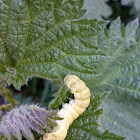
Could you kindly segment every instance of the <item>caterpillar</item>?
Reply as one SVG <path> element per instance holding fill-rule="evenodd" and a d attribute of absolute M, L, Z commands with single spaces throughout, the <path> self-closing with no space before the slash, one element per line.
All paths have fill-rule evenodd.
<path fill-rule="evenodd" d="M 59 110 L 57 114 L 60 117 L 65 119 L 61 120 L 58 120 L 56 121 L 57 125 L 52 131 L 52 133 L 46 133 L 43 138 L 45 140 L 64 140 L 66 138 L 67 132 L 69 128 L 69 127 L 75 119 L 79 117 L 79 115 L 81 115 L 89 105 L 90 101 L 90 92 L 89 88 L 85 85 L 85 83 L 76 76 L 74 75 L 67 75 L 64 79 L 64 83 L 68 88 L 73 95 L 74 93 L 74 99 L 69 102 L 68 104 L 65 104 L 61 107 L 63 108 Z"/>

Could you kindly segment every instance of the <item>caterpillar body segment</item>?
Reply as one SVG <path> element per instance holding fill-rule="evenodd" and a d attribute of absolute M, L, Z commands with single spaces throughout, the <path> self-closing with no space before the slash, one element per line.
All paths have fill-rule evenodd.
<path fill-rule="evenodd" d="M 87 99 L 83 101 L 84 100 L 80 100 L 76 99 L 75 102 L 75 104 L 81 108 L 81 109 L 85 109 L 88 107 L 90 100 L 91 99 Z M 86 108 L 85 108 L 85 107 L 86 107 Z"/>
<path fill-rule="evenodd" d="M 73 101 L 69 101 L 71 102 L 68 104 L 66 104 L 62 107 L 65 107 L 63 108 L 69 111 L 67 111 L 69 116 L 70 116 L 69 119 L 69 125 L 70 123 L 70 126 L 73 121 L 74 120 L 80 115 L 74 110 Z"/>
<path fill-rule="evenodd" d="M 89 89 L 82 80 L 78 79 L 80 78 L 74 75 L 67 75 L 64 79 L 64 83 L 68 88 L 71 92 L 73 95 L 74 93 L 74 99 L 69 102 L 68 104 L 64 104 L 61 110 L 58 111 L 57 115 L 62 118 L 65 118 L 62 120 L 58 120 L 56 121 L 57 125 L 53 130 L 52 133 L 47 133 L 45 134 L 43 139 L 46 140 L 64 140 L 67 134 L 69 127 L 75 119 L 79 117 L 79 115 L 81 115 L 89 105 L 90 101 L 90 91 Z"/>
<path fill-rule="evenodd" d="M 72 105 L 72 107 L 78 115 L 77 119 L 79 116 L 80 115 L 86 110 L 82 108 L 81 108 L 74 102 Z M 76 119 L 76 118 L 75 117 L 75 119 Z"/>
<path fill-rule="evenodd" d="M 82 93 L 76 93 L 74 94 L 75 98 L 81 100 L 90 99 L 90 92 L 89 88 L 86 87 L 83 91 L 80 92 Z"/>

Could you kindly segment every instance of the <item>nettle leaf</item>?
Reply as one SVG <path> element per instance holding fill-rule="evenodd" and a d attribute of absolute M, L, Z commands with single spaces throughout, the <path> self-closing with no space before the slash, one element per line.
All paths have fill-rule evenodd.
<path fill-rule="evenodd" d="M 110 133 L 107 131 L 102 132 L 98 130 L 98 119 L 99 115 L 101 115 L 103 110 L 98 108 L 106 94 L 95 95 L 93 94 L 92 93 L 90 105 L 89 106 L 83 114 L 79 116 L 79 118 L 75 120 L 72 124 L 69 129 L 68 134 L 66 138 L 68 140 L 73 140 L 71 139 L 78 140 L 83 140 L 83 138 L 87 140 L 123 140 L 124 138 L 118 136 L 112 133 Z"/>
<path fill-rule="evenodd" d="M 98 67 L 94 70 L 99 69 L 97 70 L 103 74 L 87 81 L 87 85 L 94 91 L 98 93 L 102 91 L 112 91 L 109 97 L 104 100 L 103 104 L 104 108 L 104 113 L 101 117 L 100 122 L 102 130 L 109 130 L 109 132 L 115 132 L 115 134 L 125 137 L 129 140 L 134 139 L 139 139 L 140 135 L 139 136 L 140 127 L 138 127 L 139 123 L 140 123 L 138 119 L 140 116 L 138 109 L 139 102 L 140 96 L 140 43 L 140 31 L 139 27 L 138 20 L 133 21 L 125 27 L 122 25 L 119 19 L 118 19 L 112 23 L 109 29 L 104 31 L 98 36 L 98 40 L 95 44 L 109 57 L 104 61 L 102 63 L 102 67 Z"/>
<path fill-rule="evenodd" d="M 105 25 L 105 23 L 101 21 L 82 19 L 84 20 L 77 20 L 84 15 L 85 11 L 82 7 L 85 0 L 65 0 L 67 1 L 59 0 L 2 0 L 0 3 L 0 39 L 2 43 L 0 43 L 0 55 L 0 63 L 2 67 L 0 70 L 1 75 L 8 73 L 10 78 L 8 82 L 9 84 L 13 84 L 17 89 L 20 89 L 21 85 L 26 83 L 27 78 L 33 76 L 37 76 L 45 78 L 55 79 L 59 79 L 64 78 L 65 74 L 72 73 L 84 78 L 93 77 L 99 74 L 93 70 L 95 69 L 86 66 L 82 59 L 87 62 L 94 61 L 98 61 L 104 57 L 107 57 L 97 47 L 92 45 L 83 39 L 93 36 L 96 36 Z"/>
<path fill-rule="evenodd" d="M 94 67 L 95 71 L 99 70 L 98 71 L 98 73 L 103 73 L 87 81 L 87 85 L 93 90 L 97 92 L 106 91 L 113 91 L 114 95 L 116 93 L 121 93 L 122 95 L 125 93 L 135 98 L 140 98 L 140 46 L 140 32 L 138 20 L 133 21 L 130 23 L 124 28 L 124 27 L 119 19 L 118 19 L 112 23 L 109 29 L 110 30 L 105 30 L 98 36 L 96 44 L 108 57 L 101 62 L 100 61 L 101 67 Z M 94 42 L 95 44 L 95 40 L 93 40 Z"/>
<path fill-rule="evenodd" d="M 106 17 L 110 16 L 112 12 L 110 8 L 110 7 L 105 3 L 109 1 L 107 0 L 85 0 L 83 8 L 87 9 L 87 10 L 83 17 L 81 18 L 96 19 L 102 20 L 103 18 L 101 17 Z"/>
<path fill-rule="evenodd" d="M 54 100 L 51 102 L 49 108 L 57 110 L 55 109 L 61 109 L 62 108 L 62 104 L 64 103 L 68 103 L 70 98 L 72 98 L 70 99 L 74 98 L 74 95 L 69 92 L 67 87 L 65 85 L 61 87 L 55 96 Z"/>

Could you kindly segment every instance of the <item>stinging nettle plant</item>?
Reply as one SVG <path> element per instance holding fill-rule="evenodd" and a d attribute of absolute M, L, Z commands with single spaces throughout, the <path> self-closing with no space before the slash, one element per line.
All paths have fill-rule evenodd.
<path fill-rule="evenodd" d="M 89 5 L 84 3 L 84 0 L 0 0 L 0 98 L 2 99 L 0 105 L 0 116 L 3 116 L 0 125 L 0 129 L 1 139 L 3 135 L 8 139 L 22 139 L 22 135 L 27 139 L 37 139 L 42 138 L 41 134 L 52 132 L 55 127 L 55 121 L 60 119 L 54 112 L 54 114 L 49 110 L 45 110 L 37 106 L 31 105 L 21 106 L 12 110 L 18 104 L 14 99 L 10 90 L 5 87 L 6 83 L 10 85 L 12 84 L 19 91 L 22 85 L 27 84 L 27 80 L 32 77 L 36 76 L 48 79 L 60 81 L 62 85 L 54 100 L 50 105 L 50 109 L 57 110 L 61 108 L 69 98 L 72 98 L 69 93 L 68 88 L 63 83 L 64 77 L 69 74 L 74 74 L 84 81 L 91 91 L 90 104 L 86 111 L 75 120 L 70 127 L 67 134 L 66 140 L 83 140 L 83 138 L 89 140 L 97 139 L 104 140 L 121 140 L 119 139 L 135 140 L 139 139 L 140 123 L 139 119 L 140 115 L 139 111 L 140 85 L 140 32 L 138 18 L 124 27 L 119 18 L 110 24 L 109 28 L 106 27 L 106 22 L 88 18 L 85 8 L 90 9 Z M 19 124 L 17 127 L 21 125 L 20 130 L 14 129 L 9 120 L 12 116 L 16 121 L 17 119 Z M 43 119 L 35 121 L 33 117 L 37 117 L 36 110 L 39 110 Z M 34 138 L 32 130 L 40 134 L 38 138 Z M 26 126 L 24 122 L 27 118 L 32 119 Z M 101 0 L 98 5 L 105 5 L 105 1 Z M 41 125 L 45 118 L 45 123 L 48 125 Z M 37 131 L 33 125 L 37 125 L 38 129 Z M 29 135 L 26 135 L 27 129 L 28 129 Z M 49 131 L 45 130 L 48 126 Z M 12 111 L 7 113 L 8 109 Z M 23 119 L 19 120 L 22 115 Z M 95 5 L 98 3 L 93 1 Z M 54 119 L 52 115 L 56 115 Z M 51 116 L 53 119 L 50 121 Z M 22 129 L 22 123 L 24 126 Z M 26 118 L 23 117 L 25 114 Z"/>

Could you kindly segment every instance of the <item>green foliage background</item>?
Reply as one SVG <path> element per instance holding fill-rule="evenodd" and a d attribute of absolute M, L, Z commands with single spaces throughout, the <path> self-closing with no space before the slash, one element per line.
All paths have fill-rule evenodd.
<path fill-rule="evenodd" d="M 90 140 L 95 139 L 99 139 L 103 140 L 107 139 L 111 140 L 122 139 L 124 137 L 129 140 L 138 140 L 140 136 L 139 134 L 140 126 L 139 118 L 140 118 L 139 110 L 140 84 L 139 59 L 140 46 L 139 42 L 140 40 L 138 19 L 132 22 L 130 22 L 139 16 L 139 8 L 136 0 L 127 1 L 125 0 L 87 0 L 83 3 L 78 0 L 74 4 L 72 0 L 66 0 L 66 4 L 70 4 L 73 6 L 60 6 L 62 1 L 48 0 L 47 6 L 51 9 L 53 5 L 57 9 L 55 14 L 57 23 L 53 23 L 53 19 L 48 16 L 48 23 L 38 23 L 38 20 L 44 16 L 38 17 L 43 9 L 45 9 L 44 5 L 41 5 L 42 1 L 38 2 L 29 0 L 28 3 L 31 11 L 30 16 L 22 17 L 25 22 L 24 24 L 17 22 L 13 23 L 13 15 L 26 7 L 26 2 L 19 8 L 12 11 L 10 19 L 9 26 L 15 25 L 14 26 L 13 30 L 7 30 L 6 34 L 7 34 L 6 45 L 3 40 L 5 34 L 3 30 L 5 21 L 1 18 L 0 37 L 1 52 L 0 73 L 1 77 L 8 81 L 7 90 L 1 86 L 0 95 L 4 96 L 4 92 L 8 104 L 1 106 L 5 109 L 11 109 L 17 104 L 16 99 L 19 104 L 30 103 L 38 103 L 42 106 L 48 106 L 53 109 L 61 108 L 62 103 L 68 102 L 69 98 L 73 98 L 71 95 L 63 85 L 62 78 L 68 73 L 76 74 L 86 81 L 92 92 L 91 100 L 91 104 L 85 113 L 71 125 L 67 138 L 69 140 L 75 139 L 79 140 L 85 137 Z M 18 27 L 27 26 L 31 19 L 33 24 L 30 24 L 31 32 L 25 36 L 26 30 L 19 36 L 17 44 L 13 43 L 15 38 L 11 38 L 10 34 Z M 63 45 L 68 47 L 68 43 L 55 45 L 60 41 L 55 39 L 54 35 L 52 38 L 51 34 L 55 32 L 58 28 L 58 36 L 64 40 L 69 39 L 68 42 L 71 45 L 67 48 L 63 47 L 59 48 Z M 22 47 L 16 48 L 16 45 L 20 46 L 24 46 L 24 40 L 27 39 L 26 45 L 31 47 L 25 51 Z M 41 31 L 34 32 L 34 22 L 41 26 Z M 44 32 L 45 38 L 50 44 L 44 43 L 43 39 L 38 40 L 38 42 L 35 42 Z M 2 13 L 2 3 L 9 4 L 13 1 L 2 0 L 0 3 L 0 13 Z M 45 33 L 44 24 L 47 24 L 48 29 L 53 27 L 55 29 Z M 73 30 L 74 44 L 71 40 L 71 34 L 68 29 L 69 27 Z M 35 51 L 39 51 L 41 45 L 43 52 L 49 54 L 46 58 L 44 53 L 39 54 Z M 92 20 L 92 23 L 84 19 L 86 18 L 91 19 L 96 18 L 107 22 Z M 8 60 L 6 57 L 7 50 L 4 50 L 4 45 L 8 46 Z M 79 47 L 78 45 L 82 46 L 80 52 L 74 51 Z M 46 45 L 52 49 L 50 51 L 44 49 Z M 74 31 L 77 27 L 78 25 L 82 31 Z M 16 0 L 11 7 L 16 5 L 20 1 Z M 57 79 L 53 81 L 44 78 Z M 16 21 L 21 16 L 20 13 L 17 17 Z M 14 78 L 7 79 L 9 75 Z M 60 28 L 62 24 L 65 28 L 64 29 Z M 65 52 L 68 57 L 63 57 Z M 7 97 L 12 97 L 12 92 L 15 99 Z M 105 29 L 105 26 L 109 20 L 109 23 Z M 67 34 L 63 36 L 63 32 L 67 32 Z M 37 56 L 35 61 L 33 54 Z M 30 77 L 27 83 L 26 81 L 28 76 Z M 38 76 L 43 78 L 34 77 L 33 75 Z M 82 4 L 84 4 L 84 9 L 82 9 Z M 81 21 L 76 21 L 80 17 Z M 36 44 L 31 44 L 32 40 Z M 47 67 L 44 72 L 43 67 Z M 46 13 L 49 15 L 51 10 Z M 3 67 L 6 62 L 7 66 Z M 125 28 L 125 24 L 129 24 Z M 91 32 L 90 36 L 87 32 Z M 9 49 L 13 47 L 13 51 Z M 52 53 L 54 57 L 50 57 Z M 57 64 L 53 62 L 57 60 Z M 40 63 L 44 64 L 41 67 Z M 107 98 L 104 97 L 107 93 Z M 8 7 L 4 7 L 5 10 Z M 90 54 L 93 57 L 89 57 Z M 56 43 L 51 43 L 55 41 Z M 15 85 L 10 85 L 12 83 Z M 59 92 L 56 94 L 59 89 Z"/>

